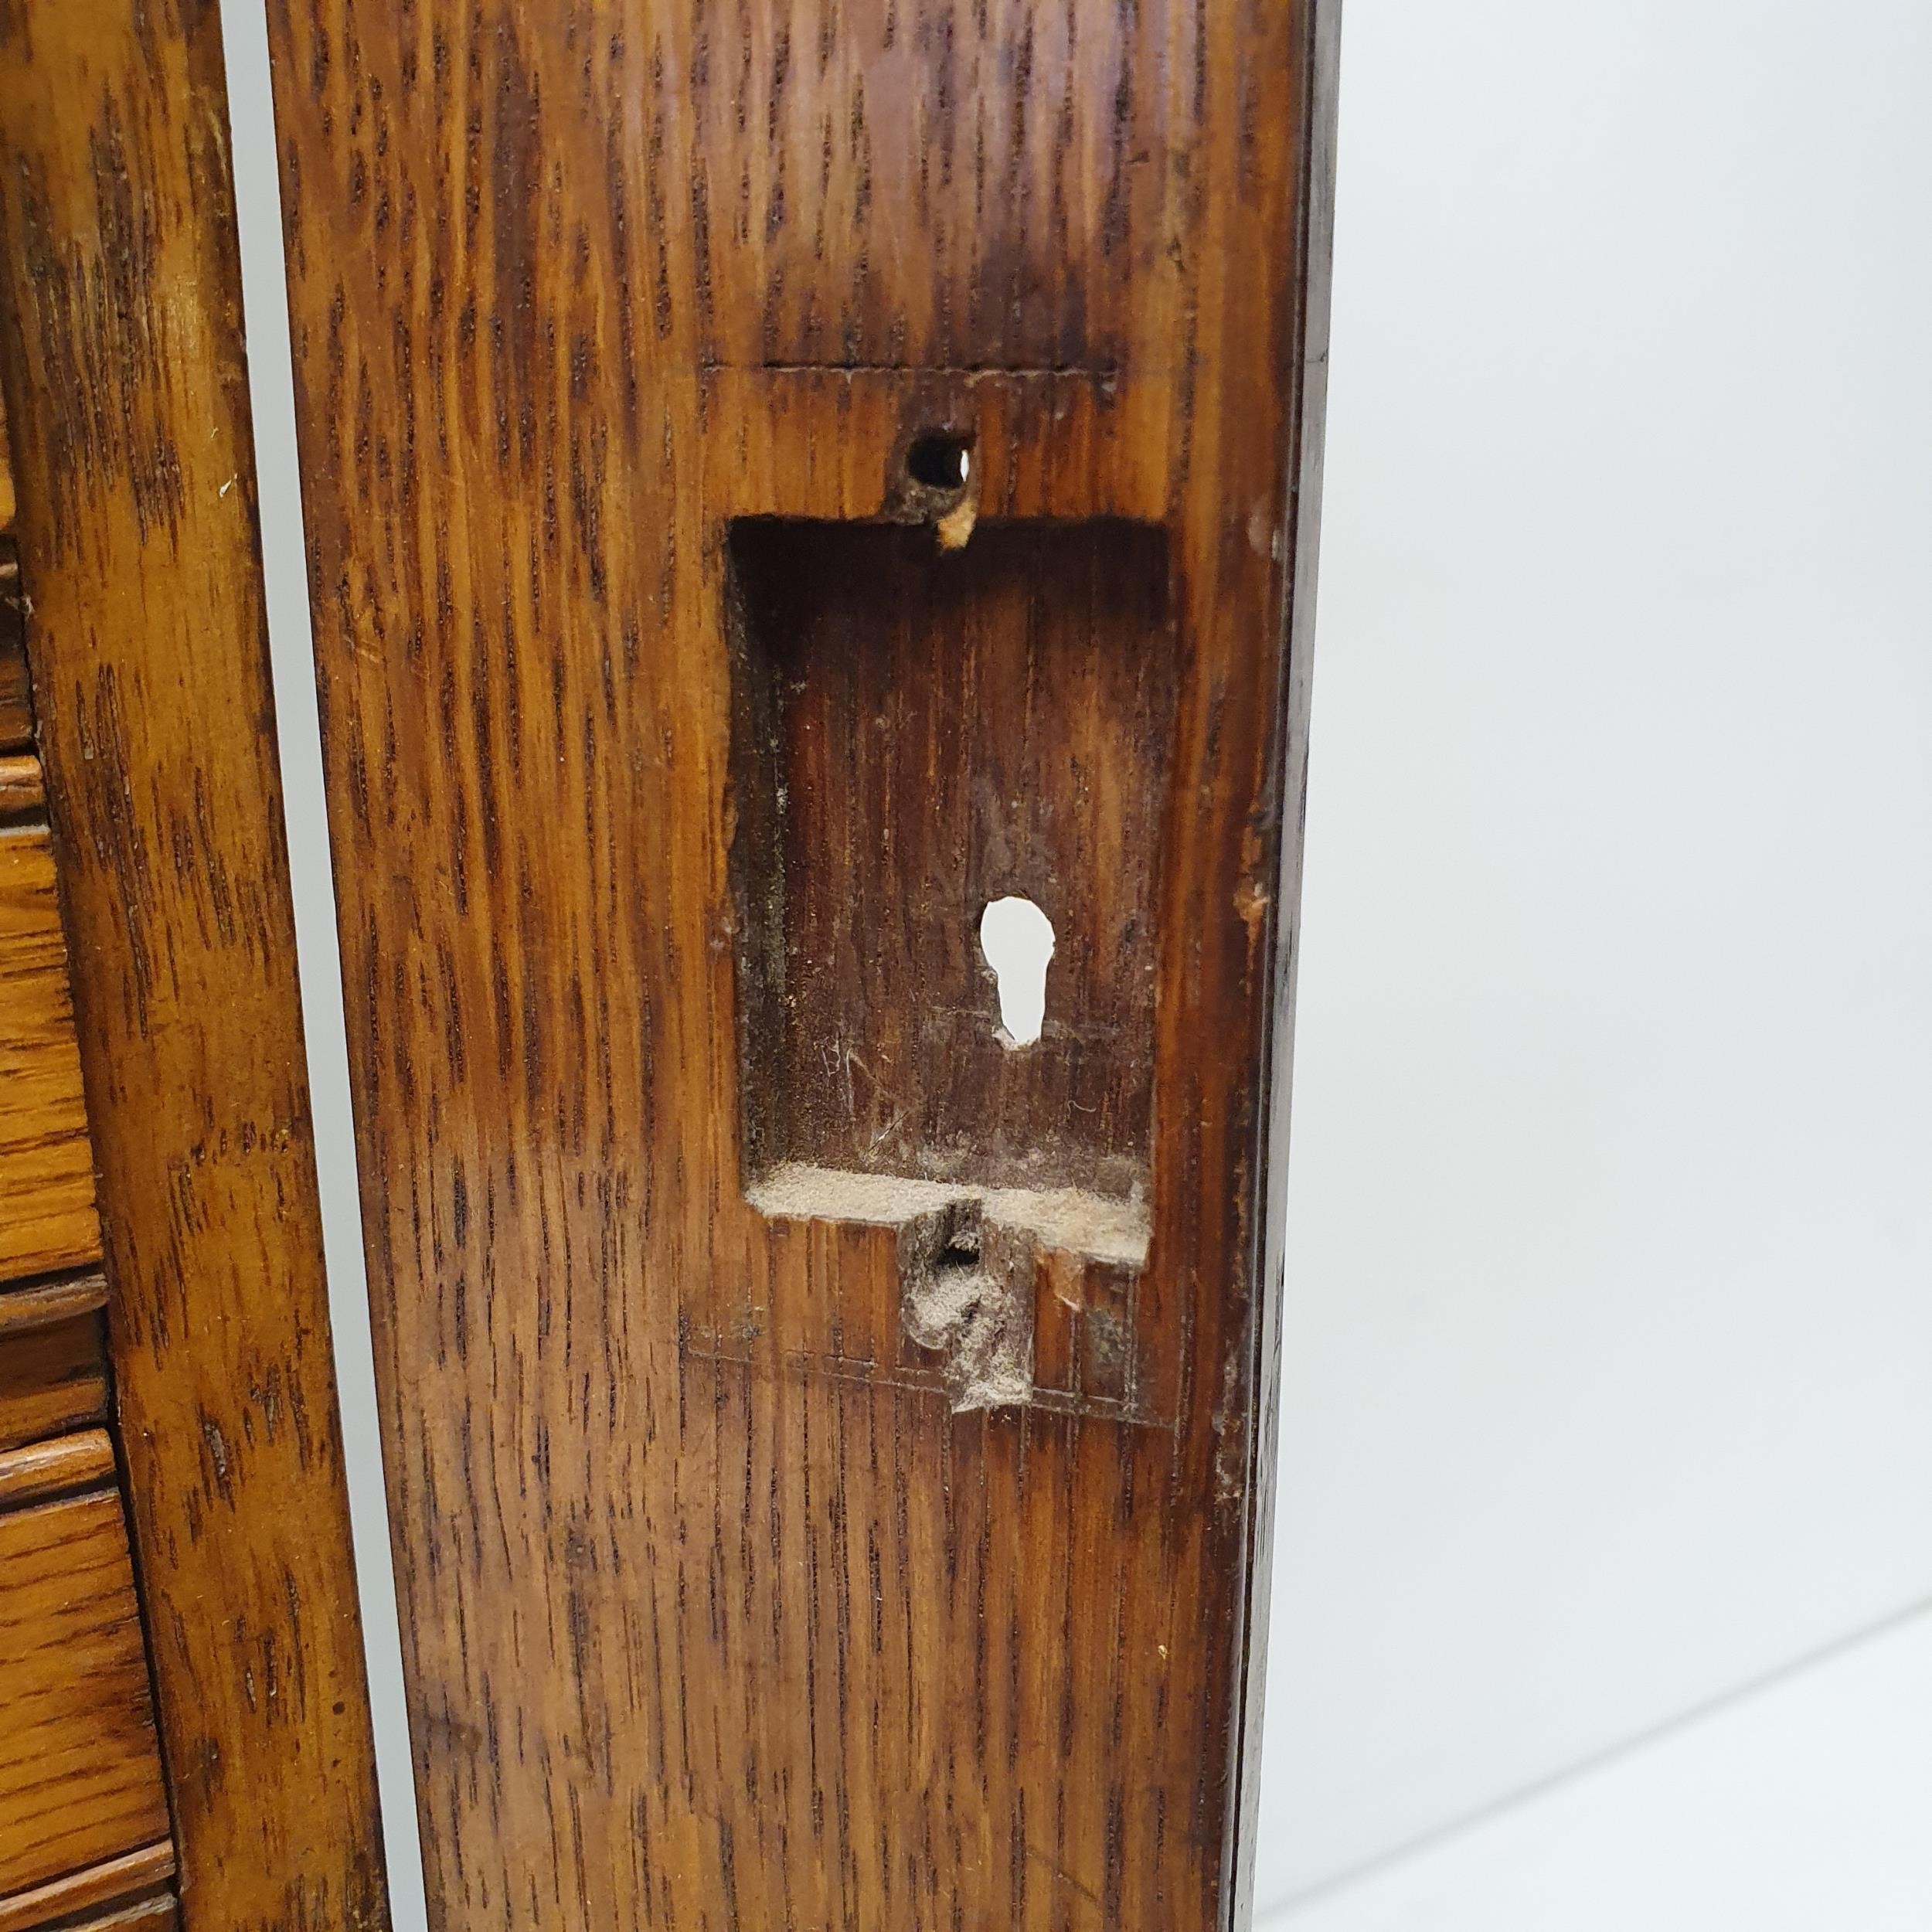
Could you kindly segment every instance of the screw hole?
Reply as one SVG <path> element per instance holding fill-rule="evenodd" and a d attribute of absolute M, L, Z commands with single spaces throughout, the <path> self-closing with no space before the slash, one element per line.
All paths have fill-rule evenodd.
<path fill-rule="evenodd" d="M 934 1258 L 933 1265 L 936 1270 L 967 1270 L 978 1267 L 980 1257 L 980 1242 L 976 1230 L 959 1230 L 951 1235 Z"/>
<path fill-rule="evenodd" d="M 941 432 L 923 435 L 914 440 L 907 452 L 906 468 L 914 482 L 934 491 L 954 492 L 964 487 L 971 471 L 971 446 L 969 439 Z"/>

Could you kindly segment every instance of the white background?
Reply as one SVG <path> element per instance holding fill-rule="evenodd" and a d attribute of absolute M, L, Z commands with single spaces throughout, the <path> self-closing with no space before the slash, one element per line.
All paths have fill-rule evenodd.
<path fill-rule="evenodd" d="M 1348 1878 L 1932 1596 L 1932 0 L 1345 0 L 1332 408 L 1291 1181 L 1283 1464 L 1259 1902 L 1264 1914 L 1318 1892 L 1333 1924 L 1424 1928 L 1451 1922 L 1413 1887 L 1351 1891 Z M 264 522 L 333 1298 L 382 1759 L 392 1884 L 401 1930 L 422 1922 L 376 1455 L 297 498 L 260 0 L 225 0 Z M 1821 1751 L 1893 1800 L 1888 1817 L 1932 1816 L 1932 1757 L 1860 1744 L 1894 1696 L 1869 1670 L 1839 1699 L 1753 1720 L 1740 1747 L 1814 1828 L 1695 1795 L 1739 1760 L 1656 1746 L 1676 1779 L 1601 1827 L 1537 1813 L 1489 1862 L 1519 1879 L 1539 1842 L 1549 1890 L 1512 1917 L 1460 1855 L 1477 1925 L 1570 1932 L 1607 1873 L 1706 1868 L 1704 1895 L 1638 1897 L 1621 1923 L 1710 1930 L 1713 1863 L 1682 1831 L 1761 1847 L 1798 1924 L 1875 1924 L 1810 1906 L 1808 1879 L 1849 1819 L 1817 1808 Z M 1932 1659 L 1896 1679 L 1932 1704 Z"/>
<path fill-rule="evenodd" d="M 1334 340 L 1291 1172 L 1282 1468 L 1258 1903 L 1266 1908 L 1363 1868 L 1932 1594 L 1932 7 L 1924 0 L 1345 0 Z M 1828 1849 L 1798 1836 L 1765 1852 L 1793 1862 Z"/>

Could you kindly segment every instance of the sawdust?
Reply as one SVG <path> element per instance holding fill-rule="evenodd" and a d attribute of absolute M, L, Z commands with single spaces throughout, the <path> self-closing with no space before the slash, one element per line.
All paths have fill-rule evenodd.
<path fill-rule="evenodd" d="M 956 1183 L 784 1163 L 747 1189 L 750 1204 L 769 1218 L 836 1221 L 900 1230 L 901 1318 L 906 1335 L 920 1347 L 944 1354 L 944 1371 L 955 1412 L 1022 1405 L 1032 1397 L 1032 1288 L 1035 1257 L 1043 1250 L 1134 1269 L 1145 1267 L 1151 1231 L 1148 1206 L 1138 1196 L 1120 1199 L 1080 1189 L 981 1189 Z"/>
<path fill-rule="evenodd" d="M 866 1225 L 900 1226 L 970 1197 L 970 1190 L 947 1183 L 784 1162 L 747 1188 L 749 1204 L 769 1218 L 843 1221 Z"/>
<path fill-rule="evenodd" d="M 770 1218 L 840 1220 L 867 1225 L 902 1226 L 953 1206 L 976 1206 L 988 1222 L 1030 1236 L 1037 1247 L 1128 1267 L 1145 1266 L 1151 1222 L 1146 1201 L 1137 1197 L 1121 1199 L 1072 1188 L 1045 1189 L 994 1188 L 787 1163 L 776 1168 L 747 1189 L 747 1199 L 758 1211 Z"/>

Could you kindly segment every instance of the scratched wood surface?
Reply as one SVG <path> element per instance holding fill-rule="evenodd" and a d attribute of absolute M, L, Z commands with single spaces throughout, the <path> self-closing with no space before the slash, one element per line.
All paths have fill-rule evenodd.
<path fill-rule="evenodd" d="M 330 1353 L 259 572 L 218 12 L 203 0 L 0 0 L 0 368 L 17 483 L 19 581 L 0 583 L 0 734 L 25 717 L 7 664 L 21 610 L 73 970 L 83 1075 L 100 1174 L 114 1390 L 188 1923 L 226 1932 L 359 1932 L 386 1920 L 372 1759 Z M 78 1313 L 0 1341 L 0 1434 L 85 1413 L 101 1393 L 94 1314 Z"/>
<path fill-rule="evenodd" d="M 1274 1090 L 1296 896 L 1303 636 L 1287 639 L 1315 442 L 1299 436 L 1333 36 L 1304 0 L 849 0 L 842 6 L 281 0 L 271 14 L 312 580 L 376 1335 L 423 1838 L 435 1924 L 681 1928 L 1215 1927 L 1236 1913 L 1251 1689 L 1250 1554 L 1266 1515 L 1261 1245 L 1282 1144 Z M 1073 1080 L 1014 1099 L 1000 1146 L 976 1146 L 961 1098 L 998 1057 L 920 1048 L 915 998 L 943 1035 L 992 1022 L 984 970 L 958 923 L 997 869 L 893 802 L 947 783 L 957 734 L 976 733 L 1036 796 L 975 821 L 1010 834 L 1008 883 L 1058 902 L 1070 942 L 1047 1027 L 1092 1026 L 1116 1114 L 1040 1199 L 1015 1138 Z M 837 562 L 833 521 L 957 544 L 961 649 L 1012 667 L 1002 553 L 1084 572 L 1100 530 L 1142 527 L 1160 577 L 1065 679 L 962 680 L 957 652 L 876 648 L 907 571 Z M 798 1026 L 891 1030 L 896 1080 L 948 1121 L 943 1172 L 913 1135 L 862 1172 L 849 1115 L 820 1134 L 798 1089 L 812 1042 L 760 1050 L 759 961 L 800 992 L 813 933 L 836 928 L 860 985 L 821 988 Z M 1131 652 L 1165 654 L 1166 732 L 1095 728 L 1138 716 Z M 971 443 L 971 481 L 934 494 L 913 462 L 929 435 Z M 920 874 L 945 933 L 899 928 L 893 881 Z M 957 1367 L 987 1306 L 1000 1310 L 996 1372 Z M 813 826 L 837 828 L 849 883 L 815 872 Z M 757 726 L 759 653 L 795 687 Z M 863 612 L 808 638 L 826 585 Z M 1083 901 L 1116 883 L 1151 932 Z M 866 675 L 933 681 L 915 700 L 856 688 Z M 844 733 L 847 784 L 810 739 Z"/>

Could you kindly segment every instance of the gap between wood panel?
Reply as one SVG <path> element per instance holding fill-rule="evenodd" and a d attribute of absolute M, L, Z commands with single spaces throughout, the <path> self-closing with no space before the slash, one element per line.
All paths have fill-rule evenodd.
<path fill-rule="evenodd" d="M 288 308 L 265 9 L 262 0 L 220 0 L 266 603 L 325 1257 L 393 1932 L 427 1932 L 427 1917 L 375 1379 L 351 1101 L 334 879 L 327 829 L 291 362 Z"/>

